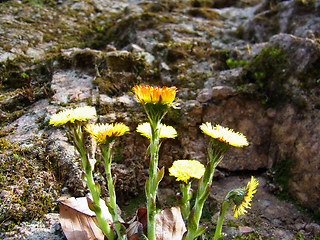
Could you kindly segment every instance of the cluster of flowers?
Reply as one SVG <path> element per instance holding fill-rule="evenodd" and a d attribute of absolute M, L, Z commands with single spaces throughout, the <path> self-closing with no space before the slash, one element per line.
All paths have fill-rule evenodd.
<path fill-rule="evenodd" d="M 88 201 L 89 206 L 96 214 L 99 226 L 109 240 L 116 239 L 126 239 L 124 227 L 120 223 L 116 203 L 116 198 L 111 171 L 112 147 L 115 139 L 130 131 L 129 127 L 122 123 L 107 123 L 87 124 L 84 128 L 95 140 L 100 147 L 104 160 L 110 201 L 106 203 L 113 219 L 115 234 L 104 218 L 100 206 L 100 185 L 94 182 L 93 175 L 94 163 L 88 159 L 84 144 L 82 130 L 82 123 L 90 119 L 95 119 L 97 115 L 94 107 L 87 106 L 64 110 L 50 117 L 50 125 L 66 125 L 72 134 L 75 147 L 79 152 L 84 170 L 85 179 L 92 196 Z M 208 150 L 208 161 L 206 166 L 195 160 L 180 160 L 174 161 L 172 166 L 169 170 L 169 174 L 181 182 L 181 189 L 182 195 L 179 200 L 182 216 L 187 222 L 187 230 L 182 239 L 192 240 L 203 234 L 207 230 L 199 225 L 204 203 L 208 196 L 215 168 L 222 161 L 224 154 L 230 146 L 239 147 L 248 146 L 248 141 L 244 135 L 219 125 L 212 126 L 210 121 L 199 126 L 202 132 L 211 138 Z M 147 239 L 156 240 L 156 223 L 155 219 L 156 209 L 156 201 L 158 186 L 164 175 L 164 168 L 158 169 L 158 154 L 162 139 L 177 137 L 177 131 L 171 126 L 163 125 L 161 121 L 170 107 L 175 107 L 176 103 L 175 99 L 177 91 L 175 87 L 156 87 L 138 85 L 134 87 L 133 91 L 137 100 L 142 103 L 150 122 L 139 124 L 136 131 L 150 140 L 149 150 L 150 154 L 149 177 L 146 182 L 147 228 Z M 234 202 L 233 210 L 235 219 L 246 213 L 259 182 L 253 176 L 246 187 L 235 189 L 229 192 L 221 205 L 221 209 L 215 233 L 213 239 L 219 239 L 221 235 L 222 224 L 226 210 Z M 198 189 L 192 212 L 191 210 L 190 201 L 193 196 L 191 185 L 192 179 L 198 179 Z"/>

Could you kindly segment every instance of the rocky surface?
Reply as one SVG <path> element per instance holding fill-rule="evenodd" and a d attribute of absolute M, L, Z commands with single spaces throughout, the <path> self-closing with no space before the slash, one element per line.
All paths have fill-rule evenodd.
<path fill-rule="evenodd" d="M 0 37 L 0 104 L 1 138 L 16 143 L 28 150 L 38 146 L 35 142 L 40 139 L 47 143 L 46 152 L 56 178 L 62 185 L 62 192 L 82 197 L 87 191 L 81 179 L 81 172 L 75 152 L 63 129 L 47 126 L 50 115 L 67 107 L 86 105 L 96 106 L 101 122 L 121 121 L 130 126 L 132 133 L 117 143 L 113 169 L 118 178 L 116 185 L 120 206 L 143 190 L 149 160 L 145 156 L 147 140 L 133 132 L 137 124 L 147 120 L 142 108 L 134 99 L 131 88 L 136 84 L 177 86 L 180 110 L 171 110 L 163 121 L 178 129 L 178 139 L 166 141 L 162 146 L 159 164 L 168 168 L 176 159 L 197 159 L 205 163 L 208 139 L 200 132 L 199 125 L 207 121 L 223 125 L 245 134 L 250 142 L 249 148 L 230 150 L 219 167 L 219 183 L 234 185 L 244 181 L 235 176 L 253 174 L 261 177 L 261 189 L 258 193 L 258 209 L 247 217 L 243 225 L 258 230 L 264 236 L 280 239 L 292 239 L 299 230 L 308 239 L 318 235 L 318 226 L 298 212 L 292 204 L 278 201 L 272 194 L 280 194 L 316 213 L 320 210 L 319 130 L 320 82 L 319 68 L 320 64 L 320 5 L 318 1 L 291 0 L 287 1 L 258 0 L 254 1 L 140 1 L 136 0 L 124 1 L 41 1 L 14 1 L 0 2 L 0 22 L 2 26 Z M 97 165 L 102 174 L 97 174 L 96 179 L 104 185 L 103 166 Z M 283 214 L 292 217 L 287 221 L 281 217 L 275 206 L 284 210 Z M 162 183 L 163 187 L 175 182 L 167 176 Z M 212 200 L 216 201 L 220 199 L 213 188 Z"/>

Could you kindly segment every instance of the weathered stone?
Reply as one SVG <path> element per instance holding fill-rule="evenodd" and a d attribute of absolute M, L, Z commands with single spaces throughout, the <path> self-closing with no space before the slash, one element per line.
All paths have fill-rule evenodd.
<path fill-rule="evenodd" d="M 219 124 L 225 127 L 231 128 L 238 132 L 244 133 L 250 143 L 248 147 L 238 148 L 234 147 L 230 149 L 221 163 L 220 166 L 231 171 L 240 170 L 256 170 L 262 168 L 266 168 L 270 167 L 269 159 L 268 159 L 272 121 L 273 119 L 265 115 L 265 107 L 257 102 L 253 102 L 240 96 L 232 97 L 218 104 L 209 104 L 203 111 L 203 122 L 211 122 L 214 124 Z"/>
<path fill-rule="evenodd" d="M 116 51 L 112 52 L 108 52 L 106 55 L 107 65 L 110 70 L 116 72 L 123 72 L 121 71 L 128 72 L 134 72 L 138 70 L 136 69 L 144 65 L 144 59 L 137 56 L 127 51 Z"/>
<path fill-rule="evenodd" d="M 319 194 L 320 186 L 320 173 L 318 167 L 320 163 L 320 126 L 317 120 L 320 118 L 320 111 L 315 109 L 309 112 L 299 112 L 292 105 L 287 105 L 281 109 L 278 109 L 272 128 L 270 148 L 269 153 L 270 159 L 273 159 L 275 169 L 286 176 L 283 183 L 288 186 L 288 191 L 296 197 L 299 203 L 306 205 L 315 210 L 320 209 L 320 198 Z"/>
<path fill-rule="evenodd" d="M 320 225 L 315 223 L 309 223 L 311 224 L 307 224 L 305 227 L 305 229 L 307 232 L 311 232 L 315 235 L 319 235 L 320 233 Z"/>
<path fill-rule="evenodd" d="M 196 100 L 201 103 L 206 102 L 210 100 L 211 100 L 212 96 L 212 90 L 210 89 L 205 88 L 199 91 L 199 92 Z"/>
<path fill-rule="evenodd" d="M 92 81 L 93 77 L 75 70 L 68 70 L 66 71 L 59 71 L 54 74 L 52 78 L 52 83 L 51 87 L 54 93 L 55 93 L 52 98 L 54 103 L 59 104 L 78 101 L 87 99 L 91 97 Z"/>
<path fill-rule="evenodd" d="M 222 100 L 235 95 L 237 94 L 237 92 L 234 88 L 227 86 L 217 86 L 212 88 L 212 96 L 214 100 Z"/>
<path fill-rule="evenodd" d="M 266 0 L 260 8 L 256 12 L 255 17 L 244 25 L 243 33 L 243 37 L 248 40 L 258 42 L 264 42 L 269 40 L 274 35 L 280 33 L 290 33 L 298 37 L 302 37 L 319 36 L 320 26 L 319 9 L 319 4 L 314 2 L 284 1 L 276 2 L 276 5 L 270 1 Z M 316 13 L 317 17 L 314 17 Z"/>

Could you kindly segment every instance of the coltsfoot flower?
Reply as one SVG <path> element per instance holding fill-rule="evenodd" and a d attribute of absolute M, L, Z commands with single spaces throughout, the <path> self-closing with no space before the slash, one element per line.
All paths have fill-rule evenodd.
<path fill-rule="evenodd" d="M 190 178 L 194 178 L 199 179 L 204 175 L 205 169 L 204 165 L 202 164 L 198 161 L 194 160 L 178 160 L 174 162 L 171 168 L 169 168 L 169 175 L 172 176 L 176 177 L 176 181 L 184 181 L 186 184 Z"/>
<path fill-rule="evenodd" d="M 51 116 L 49 123 L 50 124 L 55 126 L 64 124 L 69 123 L 73 123 L 76 121 L 82 122 L 91 119 L 95 118 L 97 115 L 96 109 L 93 107 L 86 106 L 84 107 L 79 107 L 72 109 L 67 109 L 55 114 Z"/>
<path fill-rule="evenodd" d="M 96 109 L 93 107 L 87 106 L 83 106 L 85 107 L 78 107 L 74 109 L 67 109 L 60 112 L 51 116 L 49 123 L 50 124 L 55 126 L 58 125 L 62 125 L 68 123 L 73 123 L 77 121 L 81 122 L 84 121 L 95 118 L 96 116 Z"/>
<path fill-rule="evenodd" d="M 161 104 L 163 105 L 172 103 L 175 99 L 177 88 L 175 87 L 152 87 L 148 85 L 146 86 L 140 85 L 136 85 L 138 86 L 133 87 L 133 89 L 135 96 L 140 103 L 144 103 Z"/>
<path fill-rule="evenodd" d="M 173 138 L 177 137 L 177 131 L 171 126 L 167 126 L 161 123 L 160 124 L 160 132 L 159 139 L 169 138 Z M 146 123 L 139 124 L 136 130 L 138 132 L 142 135 L 150 139 L 151 137 L 151 128 L 150 123 L 146 122 Z"/>
<path fill-rule="evenodd" d="M 242 133 L 236 132 L 235 132 L 231 129 L 217 125 L 213 127 L 210 122 L 206 122 L 201 125 L 200 128 L 204 133 L 215 139 L 233 146 L 238 147 L 248 146 L 249 144 L 246 138 Z"/>
<path fill-rule="evenodd" d="M 112 124 L 104 123 L 106 124 L 90 124 L 86 125 L 85 130 L 91 134 L 93 138 L 97 141 L 98 144 L 103 145 L 113 140 L 114 137 L 118 137 L 123 135 L 127 132 L 129 131 L 129 127 L 122 123 L 118 123 Z"/>
<path fill-rule="evenodd" d="M 239 191 L 239 193 L 243 193 L 233 199 L 233 201 L 235 204 L 233 208 L 234 213 L 234 217 L 237 218 L 241 215 L 243 215 L 248 212 L 247 211 L 246 208 L 251 208 L 251 203 L 250 203 L 253 197 L 253 193 L 254 195 L 256 193 L 256 189 L 259 183 L 257 179 L 256 179 L 252 176 L 250 181 L 248 183 L 246 188 L 240 189 L 243 191 Z"/>

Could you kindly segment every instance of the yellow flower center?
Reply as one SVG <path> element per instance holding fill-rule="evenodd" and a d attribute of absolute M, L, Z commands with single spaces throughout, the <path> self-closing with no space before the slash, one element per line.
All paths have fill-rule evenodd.
<path fill-rule="evenodd" d="M 171 176 L 172 176 L 176 177 L 176 181 L 184 181 L 186 184 L 190 178 L 194 178 L 199 179 L 204 175 L 205 169 L 204 165 L 199 162 L 200 161 L 192 160 L 178 160 L 174 162 L 171 168 L 169 168 L 170 177 Z"/>
<path fill-rule="evenodd" d="M 97 143 L 102 145 L 108 143 L 108 141 L 112 140 L 113 137 L 116 137 L 124 135 L 125 133 L 129 131 L 129 127 L 122 123 L 109 124 L 105 123 L 106 124 L 90 124 L 86 125 L 85 130 L 91 134 L 93 138 L 97 141 Z"/>

